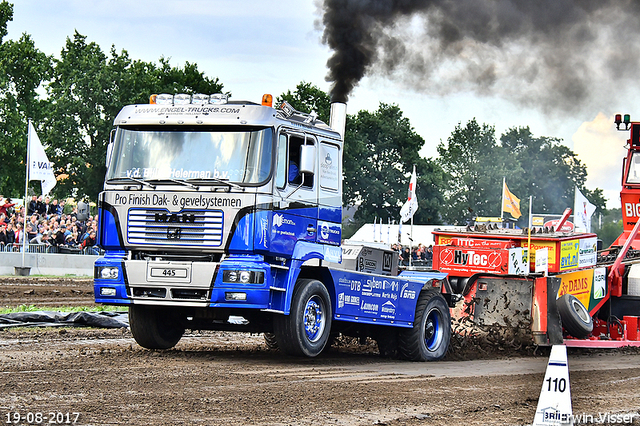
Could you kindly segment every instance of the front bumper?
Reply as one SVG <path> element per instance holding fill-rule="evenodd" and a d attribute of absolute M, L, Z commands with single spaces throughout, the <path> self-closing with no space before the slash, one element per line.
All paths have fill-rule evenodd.
<path fill-rule="evenodd" d="M 107 254 L 96 260 L 94 278 L 94 294 L 96 303 L 122 305 L 139 304 L 171 306 L 270 309 L 270 288 L 273 278 L 270 265 L 260 256 L 231 256 L 220 262 L 128 260 L 123 252 Z M 260 282 L 227 282 L 230 276 L 238 276 L 241 271 L 255 272 L 249 276 L 255 281 L 258 276 Z M 117 268 L 117 273 L 110 273 Z M 109 271 L 102 273 L 105 268 Z"/>

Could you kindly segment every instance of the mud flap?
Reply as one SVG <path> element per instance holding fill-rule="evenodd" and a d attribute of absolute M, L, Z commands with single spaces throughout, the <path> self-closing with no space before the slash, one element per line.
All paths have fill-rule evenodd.
<path fill-rule="evenodd" d="M 533 281 L 526 279 L 498 278 L 490 278 L 482 277 L 477 280 L 476 285 L 474 320 L 478 325 L 509 327 L 524 330 L 531 330 L 531 312 L 533 289 Z"/>
<path fill-rule="evenodd" d="M 534 343 L 539 345 L 562 344 L 563 340 L 561 323 L 555 300 L 560 284 L 560 279 L 555 277 L 523 278 L 511 278 L 479 277 L 474 285 L 475 289 L 473 312 L 472 316 L 475 323 L 481 326 L 501 328 L 516 341 L 524 343 Z"/>

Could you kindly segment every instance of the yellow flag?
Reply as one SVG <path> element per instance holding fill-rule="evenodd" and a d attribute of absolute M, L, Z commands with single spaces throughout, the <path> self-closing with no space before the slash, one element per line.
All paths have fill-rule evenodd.
<path fill-rule="evenodd" d="M 510 192 L 505 181 L 503 191 L 503 199 L 502 210 L 505 212 L 509 212 L 513 217 L 517 219 L 522 215 L 520 209 L 520 199 Z"/>

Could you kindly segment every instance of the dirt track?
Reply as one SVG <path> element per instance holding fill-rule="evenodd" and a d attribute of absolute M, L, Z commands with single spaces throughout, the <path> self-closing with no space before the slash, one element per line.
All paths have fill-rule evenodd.
<path fill-rule="evenodd" d="M 438 363 L 412 363 L 380 359 L 373 344 L 358 346 L 345 339 L 316 359 L 300 359 L 285 357 L 265 346 L 261 336 L 215 332 L 189 333 L 174 350 L 154 352 L 138 348 L 127 330 L 65 329 L 15 329 L 0 331 L 0 420 L 4 425 L 16 411 L 23 415 L 40 412 L 47 421 L 50 413 L 80 413 L 76 424 L 87 425 L 121 424 L 136 425 L 198 424 L 207 425 L 466 425 L 524 425 L 532 422 L 548 357 L 543 349 L 525 356 L 502 356 L 499 350 L 492 354 L 454 356 Z M 640 351 L 628 349 L 613 351 L 568 351 L 574 414 L 591 414 L 596 422 L 606 413 L 637 413 L 640 403 Z M 1 305 L 44 304 L 48 306 L 91 303 L 91 281 L 71 283 L 53 281 L 0 286 Z M 633 424 L 640 424 L 639 414 Z"/>

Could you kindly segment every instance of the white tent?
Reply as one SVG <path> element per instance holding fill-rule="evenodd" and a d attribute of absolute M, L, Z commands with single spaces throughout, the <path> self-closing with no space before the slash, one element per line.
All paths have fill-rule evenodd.
<path fill-rule="evenodd" d="M 364 224 L 347 242 L 353 243 L 358 242 L 381 243 L 386 245 L 390 245 L 398 242 L 399 238 L 399 224 L 377 224 Z M 416 246 L 420 244 L 427 246 L 435 244 L 432 232 L 437 229 L 444 230 L 460 230 L 465 228 L 461 227 L 442 225 L 413 225 L 413 237 L 412 234 L 412 227 L 408 224 L 402 225 L 401 234 L 402 232 L 400 243 L 404 246 Z"/>

